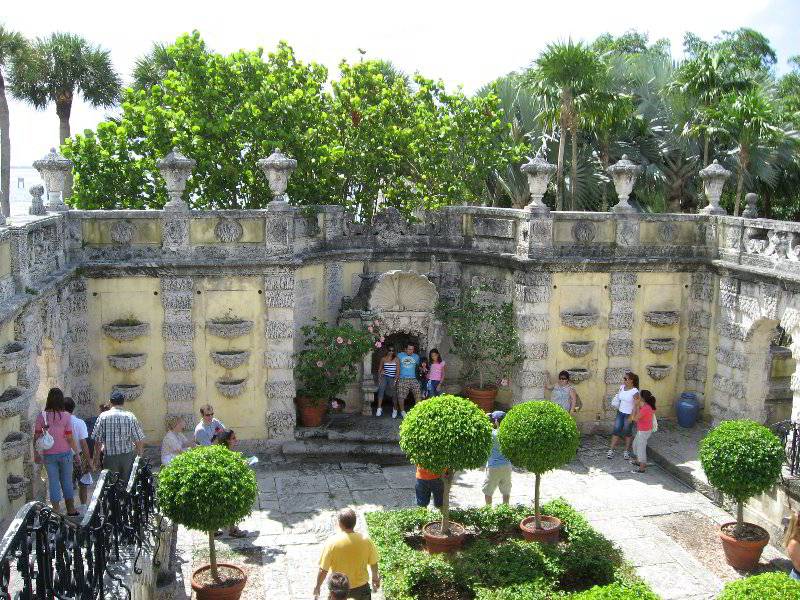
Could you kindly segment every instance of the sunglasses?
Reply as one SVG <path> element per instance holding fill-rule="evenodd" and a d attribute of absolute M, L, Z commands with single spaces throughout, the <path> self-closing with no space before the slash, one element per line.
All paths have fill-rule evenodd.
<path fill-rule="evenodd" d="M 204 413 L 203 416 L 211 417 L 215 416 L 214 415 L 213 411 L 212 413 Z"/>
<path fill-rule="evenodd" d="M 564 377 L 559 377 L 559 380 L 562 381 L 568 381 L 568 378 Z"/>

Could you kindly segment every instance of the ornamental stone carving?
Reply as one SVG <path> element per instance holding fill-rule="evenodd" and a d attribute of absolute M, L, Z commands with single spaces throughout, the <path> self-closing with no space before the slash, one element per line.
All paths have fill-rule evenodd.
<path fill-rule="evenodd" d="M 531 201 L 524 209 L 534 213 L 546 215 L 550 212 L 548 207 L 542 201 L 543 196 L 546 191 L 550 179 L 556 170 L 556 165 L 551 164 L 539 156 L 522 165 L 520 169 L 527 177 Z"/>
<path fill-rule="evenodd" d="M 588 355 L 593 350 L 595 343 L 594 341 L 564 341 L 561 345 L 564 352 L 570 356 L 575 357 L 582 357 Z"/>
<path fill-rule="evenodd" d="M 672 366 L 668 365 L 647 365 L 646 367 L 648 374 L 650 378 L 657 381 L 665 379 L 668 376 L 672 369 Z"/>
<path fill-rule="evenodd" d="M 438 298 L 435 285 L 424 276 L 414 272 L 396 270 L 384 273 L 380 276 L 372 291 L 369 302 L 369 308 L 373 310 L 397 312 L 401 311 L 422 312 L 434 311 Z"/>
<path fill-rule="evenodd" d="M 4 461 L 12 461 L 18 458 L 26 456 L 29 451 L 31 439 L 29 435 L 19 431 L 8 434 L 2 444 L 2 457 Z"/>
<path fill-rule="evenodd" d="M 189 224 L 187 219 L 183 218 L 169 218 L 164 220 L 163 225 L 163 240 L 162 245 L 164 249 L 175 252 L 188 245 L 189 231 Z"/>
<path fill-rule="evenodd" d="M 580 220 L 573 225 L 572 230 L 572 235 L 574 240 L 579 243 L 591 243 L 596 237 L 596 225 L 590 221 Z"/>
<path fill-rule="evenodd" d="M 211 354 L 212 361 L 216 364 L 228 370 L 234 369 L 246 363 L 250 355 L 250 352 L 246 350 L 232 350 L 230 351 L 212 351 Z"/>
<path fill-rule="evenodd" d="M 51 148 L 50 152 L 41 159 L 34 162 L 33 166 L 40 174 L 43 180 L 48 193 L 48 199 L 47 210 L 54 212 L 60 212 L 67 211 L 68 207 L 63 200 L 63 193 L 65 186 L 66 179 L 72 168 L 72 162 L 57 152 L 55 148 Z"/>
<path fill-rule="evenodd" d="M 575 368 L 570 368 L 566 369 L 570 376 L 570 382 L 575 383 L 580 383 L 587 380 L 591 378 L 592 372 L 585 368 Z"/>
<path fill-rule="evenodd" d="M 176 148 L 172 148 L 174 149 L 165 157 L 156 161 L 156 165 L 166 183 L 167 191 L 170 199 L 164 207 L 164 211 L 188 211 L 188 205 L 182 200 L 182 195 L 186 187 L 186 182 L 196 164 L 196 161 L 185 156 Z"/>
<path fill-rule="evenodd" d="M 731 172 L 727 170 L 719 164 L 715 159 L 712 164 L 708 166 L 698 173 L 703 181 L 704 192 L 709 202 L 707 206 L 697 211 L 702 214 L 724 215 L 728 213 L 720 205 L 720 199 L 725 181 L 731 176 Z"/>
<path fill-rule="evenodd" d="M 125 353 L 110 355 L 107 357 L 110 365 L 115 369 L 126 372 L 134 371 L 144 366 L 146 359 L 146 354 L 142 353 Z"/>
<path fill-rule="evenodd" d="M 130 341 L 149 334 L 149 324 L 130 320 L 118 320 L 102 326 L 104 333 L 109 337 L 118 341 Z"/>
<path fill-rule="evenodd" d="M 30 188 L 31 200 L 31 205 L 29 209 L 29 214 L 39 216 L 48 214 L 43 201 L 44 187 L 41 185 L 35 185 Z"/>
<path fill-rule="evenodd" d="M 658 354 L 669 352 L 674 349 L 676 342 L 673 338 L 651 338 L 645 340 L 645 347 L 652 352 Z"/>
<path fill-rule="evenodd" d="M 27 346 L 22 343 L 17 341 L 13 341 L 4 345 L 0 351 L 0 373 L 12 373 L 24 368 L 27 364 L 30 352 Z"/>
<path fill-rule="evenodd" d="M 621 159 L 616 163 L 607 168 L 607 172 L 612 178 L 619 200 L 617 204 L 611 208 L 611 211 L 617 213 L 630 213 L 637 212 L 635 208 L 629 204 L 628 199 L 636 180 L 642 168 L 628 159 L 627 155 L 623 155 Z"/>
<path fill-rule="evenodd" d="M 241 224 L 238 220 L 227 218 L 221 218 L 217 223 L 214 230 L 214 234 L 219 241 L 223 243 L 234 243 L 239 241 L 242 237 L 244 232 Z"/>
<path fill-rule="evenodd" d="M 135 234 L 135 225 L 127 221 L 117 221 L 110 227 L 110 235 L 113 242 L 120 245 L 129 245 L 132 241 Z"/>
<path fill-rule="evenodd" d="M 6 389 L 0 396 L 0 419 L 6 419 L 20 414 L 27 411 L 32 394 L 31 390 L 27 388 L 14 386 Z"/>
<path fill-rule="evenodd" d="M 12 474 L 7 475 L 7 493 L 9 500 L 14 500 L 24 497 L 29 480 L 23 477 Z"/>
<path fill-rule="evenodd" d="M 254 325 L 253 321 L 247 320 L 233 319 L 229 320 L 223 319 L 211 320 L 206 323 L 206 328 L 209 333 L 215 336 L 227 339 L 231 339 L 244 336 L 250 333 Z"/>
<path fill-rule="evenodd" d="M 273 199 L 268 205 L 273 208 L 280 208 L 284 205 L 288 205 L 286 193 L 289 178 L 297 166 L 297 161 L 283 154 L 277 147 L 270 156 L 257 161 L 257 166 L 261 169 L 268 181 L 268 183 Z"/>
<path fill-rule="evenodd" d="M 242 379 L 228 380 L 223 379 L 215 381 L 215 386 L 220 394 L 228 398 L 231 398 L 239 396 L 243 393 L 246 386 L 247 378 Z"/>
<path fill-rule="evenodd" d="M 658 234 L 659 238 L 663 243 L 668 244 L 674 243 L 677 233 L 677 226 L 671 222 L 667 221 L 662 223 L 658 226 Z"/>
<path fill-rule="evenodd" d="M 285 437 L 292 433 L 296 424 L 294 412 L 282 411 L 267 411 L 265 418 L 265 424 L 268 436 L 272 438 L 276 438 Z"/>
<path fill-rule="evenodd" d="M 667 327 L 675 325 L 679 322 L 679 313 L 676 311 L 648 311 L 644 313 L 644 318 L 647 323 L 656 327 Z"/>
<path fill-rule="evenodd" d="M 137 384 L 115 384 L 112 388 L 112 392 L 120 392 L 123 396 L 126 402 L 135 400 L 141 396 L 143 392 L 143 385 Z"/>
<path fill-rule="evenodd" d="M 393 207 L 389 207 L 384 211 L 374 216 L 372 226 L 372 232 L 376 240 L 388 246 L 395 246 L 399 245 L 412 233 L 411 228 L 398 209 Z"/>
<path fill-rule="evenodd" d="M 563 325 L 576 329 L 586 329 L 595 325 L 599 319 L 599 315 L 596 313 L 569 311 L 565 311 L 561 313 L 561 320 Z"/>

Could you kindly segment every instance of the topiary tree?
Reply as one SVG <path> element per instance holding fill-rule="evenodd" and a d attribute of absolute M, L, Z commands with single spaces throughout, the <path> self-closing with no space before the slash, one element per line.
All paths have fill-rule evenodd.
<path fill-rule="evenodd" d="M 441 509 L 442 517 L 441 534 L 449 535 L 449 496 L 455 470 L 482 468 L 487 462 L 492 446 L 492 427 L 485 413 L 470 400 L 452 395 L 440 395 L 417 404 L 408 413 L 400 426 L 400 446 L 411 462 L 435 473 L 442 473 L 444 482 L 444 501 Z"/>
<path fill-rule="evenodd" d="M 780 572 L 773 572 L 745 578 L 727 583 L 717 600 L 740 600 L 746 598 L 762 600 L 795 600 L 800 597 L 800 581 L 793 580 L 787 574 Z"/>
<path fill-rule="evenodd" d="M 255 473 L 245 462 L 239 453 L 233 452 L 220 444 L 195 448 L 177 456 L 159 472 L 157 494 L 160 509 L 164 515 L 176 522 L 189 528 L 207 532 L 209 541 L 209 559 L 212 575 L 215 580 L 219 579 L 217 568 L 214 534 L 219 529 L 233 524 L 250 514 L 257 495 L 257 485 Z"/>
<path fill-rule="evenodd" d="M 535 528 L 541 528 L 539 503 L 540 497 L 540 480 L 542 474 L 569 462 L 575 457 L 580 441 L 580 435 L 574 420 L 566 411 L 556 404 L 548 401 L 529 401 L 512 407 L 501 423 L 498 434 L 498 439 L 501 451 L 515 466 L 525 469 L 535 474 L 535 493 L 534 506 Z"/>

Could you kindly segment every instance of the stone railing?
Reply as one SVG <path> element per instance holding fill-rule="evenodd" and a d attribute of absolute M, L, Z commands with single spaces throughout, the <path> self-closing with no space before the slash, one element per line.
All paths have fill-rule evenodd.
<path fill-rule="evenodd" d="M 719 246 L 719 259 L 730 265 L 736 265 L 761 272 L 770 271 L 793 278 L 800 278 L 800 223 L 748 218 L 718 217 L 717 221 Z"/>

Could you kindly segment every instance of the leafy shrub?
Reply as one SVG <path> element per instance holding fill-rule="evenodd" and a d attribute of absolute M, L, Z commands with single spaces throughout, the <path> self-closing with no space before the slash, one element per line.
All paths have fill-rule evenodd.
<path fill-rule="evenodd" d="M 525 469 L 536 474 L 534 511 L 536 528 L 540 527 L 539 492 L 541 474 L 558 467 L 572 460 L 576 454 L 580 441 L 580 436 L 574 419 L 562 408 L 554 403 L 545 401 L 531 401 L 513 406 L 501 423 L 498 434 L 498 440 L 502 453 L 516 466 Z"/>
<path fill-rule="evenodd" d="M 603 586 L 595 586 L 588 590 L 574 594 L 568 598 L 572 600 L 659 600 L 659 597 L 650 590 L 647 585 L 642 582 L 638 582 L 628 585 L 616 582 L 609 585 Z"/>
<path fill-rule="evenodd" d="M 750 420 L 725 421 L 707 434 L 700 444 L 699 453 L 701 463 L 710 483 L 737 501 L 737 529 L 741 527 L 743 522 L 743 505 L 749 498 L 769 490 L 775 483 L 780 474 L 785 457 L 783 448 L 779 439 L 766 427 Z"/>
<path fill-rule="evenodd" d="M 492 441 L 492 428 L 486 415 L 472 401 L 452 395 L 440 395 L 415 405 L 400 425 L 400 446 L 412 462 L 435 473 L 443 473 L 444 485 L 444 503 L 442 507 L 442 533 L 449 530 L 449 494 L 454 471 L 484 467 L 491 451 Z"/>
<path fill-rule="evenodd" d="M 214 531 L 231 525 L 249 515 L 257 496 L 257 484 L 255 474 L 238 453 L 233 452 L 220 444 L 194 448 L 177 456 L 159 472 L 157 494 L 160 509 L 164 515 L 187 528 L 208 532 L 212 573 L 217 578 Z"/>
<path fill-rule="evenodd" d="M 474 584 L 492 588 L 511 585 L 523 584 L 539 578 L 552 582 L 556 581 L 560 574 L 557 561 L 547 554 L 541 545 L 518 539 L 511 539 L 499 544 L 484 539 L 475 541 L 461 554 L 457 569 L 458 579 L 470 582 Z"/>
<path fill-rule="evenodd" d="M 475 600 L 550 600 L 557 596 L 551 581 L 540 579 L 525 583 L 497 589 L 487 588 L 477 588 L 476 593 Z"/>
<path fill-rule="evenodd" d="M 726 584 L 718 600 L 795 600 L 800 597 L 800 581 L 793 580 L 786 573 L 766 573 L 730 582 Z"/>

